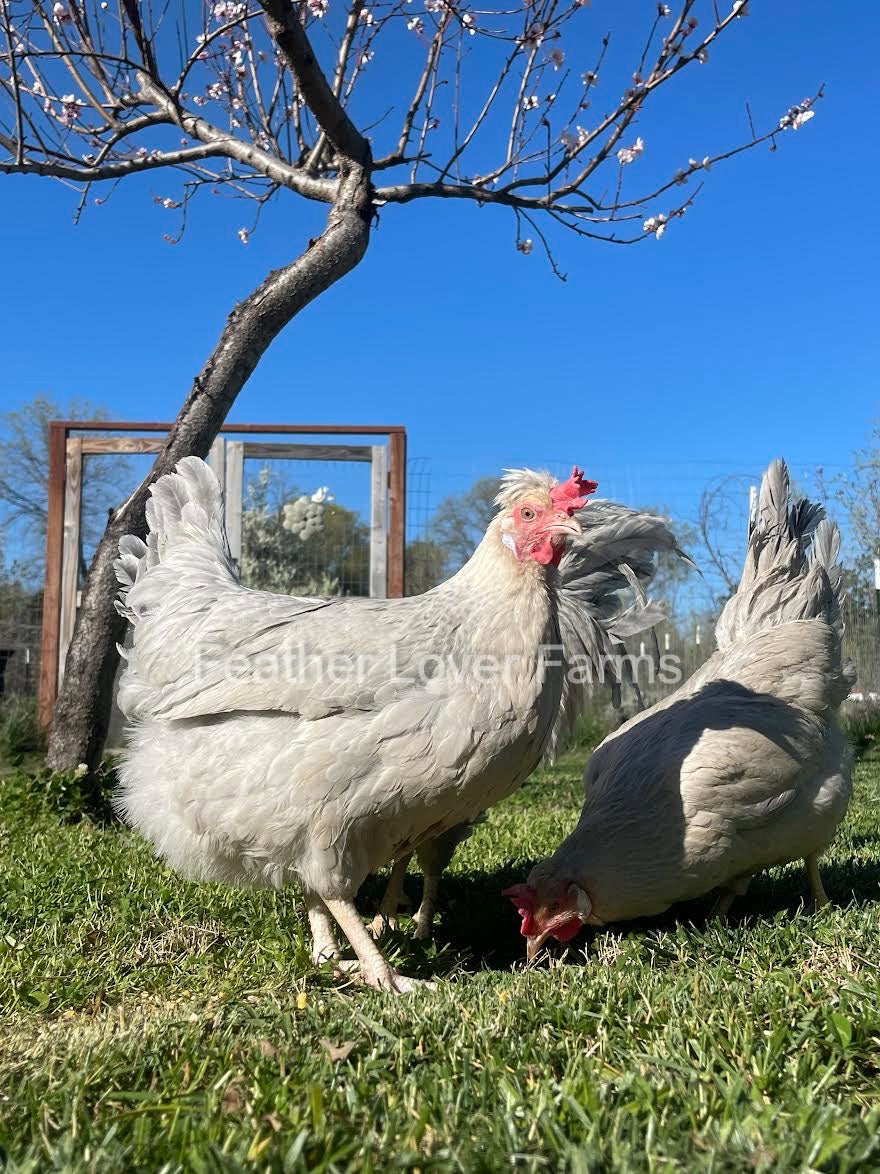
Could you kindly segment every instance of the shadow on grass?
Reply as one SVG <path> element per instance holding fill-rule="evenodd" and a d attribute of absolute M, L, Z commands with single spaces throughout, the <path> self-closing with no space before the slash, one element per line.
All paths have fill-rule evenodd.
<path fill-rule="evenodd" d="M 433 943 L 423 944 L 412 940 L 408 926 L 384 938 L 383 949 L 399 955 L 399 964 L 411 973 L 439 978 L 451 977 L 457 972 L 473 973 L 482 970 L 507 970 L 525 960 L 524 940 L 519 932 L 519 920 L 512 906 L 501 895 L 502 889 L 526 876 L 531 864 L 513 870 L 505 868 L 492 873 L 470 872 L 443 877 Z M 783 912 L 795 913 L 809 903 L 809 888 L 804 869 L 793 868 L 780 877 L 758 876 L 747 894 L 735 902 L 728 919 L 731 925 L 768 920 Z M 880 902 L 880 860 L 831 862 L 821 868 L 826 889 L 834 905 L 868 905 Z M 674 931 L 681 925 L 701 929 L 713 923 L 714 893 L 698 900 L 681 903 L 661 915 L 591 930 L 571 944 L 578 946 L 599 940 L 608 930 L 624 937 L 649 931 Z M 370 878 L 360 893 L 359 904 L 364 912 L 376 907 L 384 889 L 384 878 Z M 421 891 L 421 877 L 407 876 L 407 893 L 416 907 Z"/>

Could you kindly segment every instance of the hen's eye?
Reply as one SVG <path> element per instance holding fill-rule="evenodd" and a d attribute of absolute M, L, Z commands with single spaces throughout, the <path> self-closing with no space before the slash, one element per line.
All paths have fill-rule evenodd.
<path fill-rule="evenodd" d="M 523 521 L 533 521 L 535 517 L 535 512 L 530 506 L 523 506 L 520 511 L 520 515 Z"/>

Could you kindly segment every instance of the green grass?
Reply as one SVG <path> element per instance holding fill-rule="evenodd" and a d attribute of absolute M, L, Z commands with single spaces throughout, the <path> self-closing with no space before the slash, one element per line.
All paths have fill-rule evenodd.
<path fill-rule="evenodd" d="M 186 885 L 154 860 L 143 841 L 116 826 L 61 822 L 50 792 L 19 775 L 0 785 L 0 1168 L 26 1170 L 369 1171 L 880 1170 L 880 953 L 877 949 L 880 863 L 880 755 L 859 762 L 854 805 L 823 870 L 836 906 L 814 914 L 803 908 L 804 876 L 794 867 L 759 878 L 729 927 L 706 921 L 705 904 L 655 922 L 597 933 L 554 965 L 524 971 L 516 916 L 498 891 L 569 830 L 579 806 L 580 764 L 573 760 L 542 774 L 498 809 L 461 850 L 445 887 L 437 945 L 423 948 L 399 933 L 389 945 L 403 970 L 438 978 L 437 990 L 398 1000 L 338 982 L 309 966 L 303 915 L 293 891 L 275 895 Z M 364 893 L 365 909 L 380 891 L 374 881 Z"/>

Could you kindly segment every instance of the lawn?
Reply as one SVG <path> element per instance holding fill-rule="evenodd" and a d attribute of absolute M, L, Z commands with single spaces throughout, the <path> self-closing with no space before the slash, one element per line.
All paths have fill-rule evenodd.
<path fill-rule="evenodd" d="M 437 945 L 423 948 L 400 933 L 390 940 L 394 962 L 406 971 L 437 978 L 437 989 L 399 1000 L 340 982 L 309 965 L 305 926 L 295 893 L 257 894 L 184 884 L 155 860 L 144 842 L 116 826 L 64 822 L 21 775 L 8 775 L 0 791 L 0 1156 L 8 1170 L 498 1171 L 503 1170 L 880 1170 L 880 802 L 880 754 L 858 763 L 855 801 L 824 868 L 825 884 L 837 905 L 815 914 L 801 906 L 806 880 L 794 866 L 759 878 L 729 925 L 707 922 L 704 904 L 659 921 L 595 933 L 552 964 L 525 971 L 516 915 L 499 891 L 557 843 L 577 815 L 581 763 L 574 757 L 535 777 L 517 796 L 498 807 L 461 851 L 444 885 Z M 377 881 L 364 894 L 365 910 L 380 890 Z"/>

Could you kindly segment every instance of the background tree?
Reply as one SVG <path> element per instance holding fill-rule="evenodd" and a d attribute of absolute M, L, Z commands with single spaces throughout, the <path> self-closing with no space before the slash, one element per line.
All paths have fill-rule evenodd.
<path fill-rule="evenodd" d="M 447 555 L 442 546 L 430 538 L 414 540 L 406 545 L 405 556 L 405 582 L 407 595 L 419 595 L 439 584 L 446 576 Z"/>
<path fill-rule="evenodd" d="M 880 422 L 875 422 L 867 444 L 853 454 L 853 469 L 838 478 L 832 488 L 832 494 L 845 516 L 850 540 L 854 547 L 853 569 L 857 585 L 872 590 L 874 581 L 873 560 L 880 556 Z"/>
<path fill-rule="evenodd" d="M 499 480 L 497 476 L 487 476 L 479 479 L 464 493 L 448 495 L 438 505 L 429 526 L 429 536 L 442 553 L 444 577 L 454 573 L 468 560 L 485 533 L 487 527 L 496 510 L 494 499 L 499 489 Z"/>
<path fill-rule="evenodd" d="M 6 413 L 0 419 L 0 529 L 4 533 L 8 556 L 14 561 L 16 577 L 22 578 L 26 584 L 42 587 L 44 567 L 48 493 L 48 425 L 52 419 L 108 419 L 107 410 L 83 398 L 75 398 L 63 404 L 41 395 L 18 410 Z M 130 482 L 125 457 L 108 456 L 87 463 L 87 474 L 84 479 L 81 527 L 81 553 L 97 546 L 107 522 L 107 503 L 116 501 Z"/>
<path fill-rule="evenodd" d="M 712 479 L 701 494 L 697 514 L 697 561 L 706 576 L 706 581 L 711 593 L 710 608 L 719 609 L 736 590 L 740 579 L 748 529 L 748 519 L 750 486 L 760 484 L 760 477 L 753 474 L 729 474 Z"/>
<path fill-rule="evenodd" d="M 606 60 L 610 38 L 587 19 L 586 0 L 529 0 L 473 10 L 459 0 L 383 0 L 373 5 L 361 0 L 212 0 L 199 27 L 192 25 L 195 9 L 179 0 L 159 6 L 128 0 L 2 0 L 0 172 L 49 176 L 81 185 L 82 207 L 98 185 L 165 168 L 169 192 L 158 201 L 180 216 L 178 233 L 197 194 L 219 188 L 246 201 L 252 217 L 238 232 L 245 243 L 268 199 L 293 196 L 327 205 L 326 226 L 293 261 L 285 261 L 233 309 L 217 344 L 191 386 L 168 440 L 143 485 L 113 515 L 93 561 L 70 650 L 49 749 L 49 764 L 61 768 L 97 760 L 103 741 L 122 625 L 113 608 L 113 562 L 121 535 L 143 532 L 147 485 L 190 453 L 204 456 L 234 400 L 270 343 L 300 310 L 360 263 L 378 213 L 419 198 L 455 199 L 506 209 L 515 217 L 517 248 L 528 254 L 537 242 L 561 277 L 547 231 L 557 224 L 584 238 L 630 243 L 661 235 L 686 212 L 708 167 L 810 120 L 814 99 L 807 99 L 743 141 L 693 159 L 668 159 L 664 169 L 638 167 L 646 149 L 641 120 L 659 92 L 693 68 L 704 68 L 717 41 L 748 14 L 749 0 L 735 0 L 725 13 L 708 0 L 646 5 L 644 27 L 620 15 L 623 68 Z"/>

